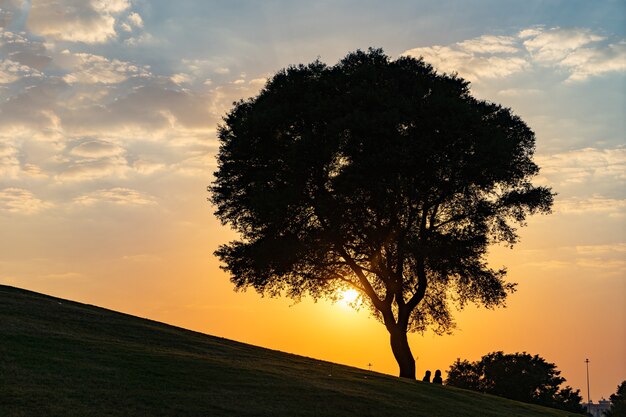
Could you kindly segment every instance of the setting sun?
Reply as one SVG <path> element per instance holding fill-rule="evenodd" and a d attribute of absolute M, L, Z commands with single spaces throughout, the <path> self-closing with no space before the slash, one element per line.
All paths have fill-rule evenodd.
<path fill-rule="evenodd" d="M 360 299 L 359 294 L 356 290 L 352 289 L 348 289 L 343 291 L 340 296 L 339 303 L 342 307 L 347 308 L 351 308 L 356 303 L 360 303 Z"/>

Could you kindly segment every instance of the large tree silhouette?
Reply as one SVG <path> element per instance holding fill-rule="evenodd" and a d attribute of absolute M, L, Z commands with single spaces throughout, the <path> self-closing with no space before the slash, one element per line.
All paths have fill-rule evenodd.
<path fill-rule="evenodd" d="M 368 307 L 389 331 L 392 350 L 403 377 L 415 378 L 415 364 L 407 339 L 407 332 L 431 328 L 440 333 L 452 328 L 451 302 L 461 307 L 470 301 L 488 307 L 501 306 L 515 285 L 504 281 L 505 269 L 493 270 L 486 265 L 485 256 L 489 244 L 501 242 L 511 245 L 517 241 L 516 226 L 523 225 L 527 214 L 550 211 L 553 196 L 548 188 L 533 186 L 530 181 L 539 169 L 532 160 L 535 139 L 532 130 L 507 108 L 471 97 L 467 82 L 454 75 L 438 74 L 430 65 L 408 56 L 392 60 L 379 49 L 351 53 L 333 67 L 320 62 L 289 67 L 276 73 L 256 97 L 236 102 L 219 129 L 220 148 L 215 182 L 209 187 L 218 218 L 238 231 L 241 239 L 222 246 L 216 251 L 237 290 L 250 287 L 267 295 L 335 297 L 342 288 L 358 289 Z"/>

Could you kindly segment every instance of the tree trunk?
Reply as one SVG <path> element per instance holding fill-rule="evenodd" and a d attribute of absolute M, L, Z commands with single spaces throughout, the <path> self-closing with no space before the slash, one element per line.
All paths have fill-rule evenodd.
<path fill-rule="evenodd" d="M 399 366 L 400 374 L 398 376 L 415 380 L 415 361 L 412 355 L 408 342 L 407 334 L 406 330 L 401 329 L 397 327 L 389 329 L 391 346 L 394 356 Z"/>

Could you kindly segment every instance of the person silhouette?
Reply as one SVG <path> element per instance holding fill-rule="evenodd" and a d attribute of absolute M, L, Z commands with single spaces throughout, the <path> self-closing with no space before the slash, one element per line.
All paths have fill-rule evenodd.
<path fill-rule="evenodd" d="M 432 383 L 437 384 L 442 384 L 441 370 L 436 370 L 433 378 Z"/>
<path fill-rule="evenodd" d="M 430 383 L 431 373 L 431 371 L 429 370 L 427 370 L 422 380 L 424 382 Z"/>

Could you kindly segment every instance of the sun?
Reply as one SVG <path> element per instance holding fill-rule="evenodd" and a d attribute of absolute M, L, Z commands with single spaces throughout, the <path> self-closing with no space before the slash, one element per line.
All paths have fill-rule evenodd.
<path fill-rule="evenodd" d="M 341 292 L 340 297 L 338 302 L 342 307 L 346 308 L 350 308 L 359 301 L 359 294 L 357 290 L 352 289 L 348 289 Z"/>

